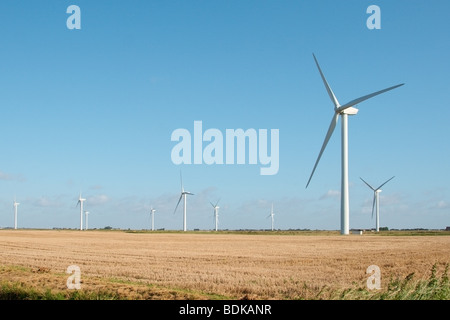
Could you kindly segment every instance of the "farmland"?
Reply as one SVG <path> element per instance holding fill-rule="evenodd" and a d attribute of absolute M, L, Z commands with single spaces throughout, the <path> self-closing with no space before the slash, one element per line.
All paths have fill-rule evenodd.
<path fill-rule="evenodd" d="M 48 230 L 0 230 L 0 289 L 4 292 L 23 292 L 33 299 L 46 294 L 51 298 L 66 298 L 76 296 L 81 299 L 99 298 L 112 299 L 267 299 L 321 299 L 362 298 L 374 291 L 366 288 L 367 277 L 366 270 L 371 265 L 379 266 L 381 273 L 381 288 L 377 292 L 385 292 L 393 282 L 406 279 L 418 281 L 430 279 L 432 269 L 437 279 L 446 278 L 445 269 L 450 263 L 450 236 L 432 234 L 414 235 L 390 232 L 383 235 L 371 234 L 342 236 L 333 232 L 262 232 L 258 233 L 220 232 L 151 232 Z M 79 266 L 81 273 L 81 290 L 68 290 L 66 282 L 70 275 L 65 273 L 69 265 Z M 363 292 L 363 296 L 345 296 L 345 292 Z"/>

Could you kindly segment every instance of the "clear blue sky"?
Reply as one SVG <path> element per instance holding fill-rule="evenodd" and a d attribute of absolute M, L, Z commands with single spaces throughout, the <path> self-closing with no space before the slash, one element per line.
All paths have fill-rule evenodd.
<path fill-rule="evenodd" d="M 182 229 L 182 205 L 173 213 L 180 191 L 180 169 L 183 175 L 185 189 L 196 194 L 188 198 L 188 228 L 213 229 L 213 209 L 209 203 L 219 200 L 220 229 L 270 228 L 270 204 L 274 202 L 275 228 L 340 229 L 340 122 L 324 153 L 309 187 L 305 187 L 332 117 L 333 108 L 312 57 L 314 52 L 339 102 L 344 103 L 354 98 L 400 83 L 404 86 L 366 101 L 357 106 L 359 113 L 349 119 L 350 228 L 373 228 L 376 221 L 371 218 L 372 192 L 358 177 L 376 186 L 393 176 L 393 180 L 384 186 L 380 201 L 380 225 L 392 228 L 444 228 L 450 225 L 449 121 L 450 117 L 450 49 L 448 21 L 449 1 L 276 1 L 272 0 L 164 1 L 91 1 L 73 0 L 19 1 L 5 0 L 0 2 L 0 138 L 0 227 L 13 227 L 13 197 L 20 203 L 18 226 L 28 228 L 79 227 L 79 210 L 76 205 L 80 190 L 86 200 L 90 228 L 111 227 L 141 229 L 150 227 L 149 208 L 155 206 L 155 228 Z M 215 127 L 225 135 L 226 129 L 279 129 L 279 173 L 271 176 L 260 175 L 260 164 L 226 165 L 175 165 L 171 159 L 171 149 L 178 143 L 170 140 L 173 130 L 184 128 L 193 133 L 195 120 L 203 121 L 203 131 Z M 377 4 L 381 10 L 381 30 L 369 30 L 366 25 L 368 5 Z M 81 8 L 81 30 L 69 30 L 66 25 L 68 6 L 73 4 Z"/>

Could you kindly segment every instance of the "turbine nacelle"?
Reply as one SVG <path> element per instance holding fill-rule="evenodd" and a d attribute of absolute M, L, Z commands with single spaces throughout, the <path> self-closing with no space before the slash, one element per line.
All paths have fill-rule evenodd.
<path fill-rule="evenodd" d="M 80 204 L 81 204 L 85 201 L 87 200 L 83 198 L 81 198 L 81 195 L 78 200 L 77 205 Z"/>
<path fill-rule="evenodd" d="M 79 201 L 78 199 L 77 206 L 80 205 L 81 206 L 82 205 L 85 200 L 86 202 L 86 199 L 80 199 Z"/>
<path fill-rule="evenodd" d="M 357 114 L 359 110 L 357 108 L 351 107 L 349 107 L 340 112 L 340 114 L 355 115 Z M 338 109 L 337 107 L 336 112 Z"/>
<path fill-rule="evenodd" d="M 211 206 L 215 209 L 219 209 L 220 207 L 218 205 L 219 200 L 220 202 L 220 198 L 216 203 L 215 205 L 211 202 L 210 201 Z"/>

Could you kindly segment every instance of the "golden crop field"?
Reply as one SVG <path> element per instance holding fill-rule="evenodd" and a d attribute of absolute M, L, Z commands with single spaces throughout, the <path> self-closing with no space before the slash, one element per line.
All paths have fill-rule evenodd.
<path fill-rule="evenodd" d="M 413 273 L 417 279 L 429 277 L 432 266 L 437 265 L 441 273 L 444 266 L 450 263 L 450 236 L 397 236 L 369 234 L 344 236 L 336 234 L 278 234 L 272 231 L 265 234 L 208 233 L 96 231 L 54 230 L 0 230 L 0 283 L 15 283 L 38 289 L 68 291 L 66 281 L 69 275 L 65 273 L 68 266 L 77 264 L 81 272 L 81 290 L 110 290 L 128 299 L 308 299 L 322 293 L 322 298 L 328 299 L 327 292 L 349 288 L 365 287 L 368 276 L 366 269 L 371 265 L 380 266 L 382 291 L 392 278 L 403 278 Z"/>

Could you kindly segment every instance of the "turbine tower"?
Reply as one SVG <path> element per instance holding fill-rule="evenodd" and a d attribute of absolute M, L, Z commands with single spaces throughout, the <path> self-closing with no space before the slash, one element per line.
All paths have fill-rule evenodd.
<path fill-rule="evenodd" d="M 215 226 L 215 231 L 218 231 L 218 210 L 220 207 L 218 205 L 219 199 L 215 205 L 211 202 L 210 203 L 214 209 Z"/>
<path fill-rule="evenodd" d="M 85 230 L 88 230 L 88 219 L 89 211 L 84 211 L 85 215 Z"/>
<path fill-rule="evenodd" d="M 314 59 L 328 94 L 334 105 L 334 113 L 327 133 L 317 159 L 314 166 L 306 187 L 307 188 L 310 182 L 327 144 L 333 133 L 338 121 L 340 115 L 342 119 L 341 138 L 341 234 L 349 235 L 349 197 L 348 174 L 348 115 L 356 115 L 358 111 L 354 106 L 368 99 L 401 86 L 405 84 L 400 84 L 372 93 L 350 101 L 342 105 L 338 101 L 325 78 L 314 54 L 313 55 Z"/>
<path fill-rule="evenodd" d="M 80 191 L 79 200 L 78 198 L 77 207 L 79 203 L 80 205 L 80 230 L 83 230 L 83 202 L 87 200 L 85 199 L 83 199 L 81 195 L 81 193 Z"/>
<path fill-rule="evenodd" d="M 181 194 L 178 202 L 174 211 L 174 213 L 175 213 L 182 198 L 184 197 L 184 201 L 183 218 L 183 231 L 187 231 L 186 224 L 186 202 L 187 204 L 186 196 L 189 195 L 194 195 L 194 194 L 184 190 L 181 173 L 180 171 L 181 189 Z"/>
<path fill-rule="evenodd" d="M 154 231 L 154 213 L 157 211 L 152 207 L 150 211 L 151 215 L 151 230 Z"/>
<path fill-rule="evenodd" d="M 373 219 L 373 215 L 375 206 L 376 206 L 376 232 L 379 232 L 379 193 L 382 191 L 381 188 L 382 187 L 388 182 L 394 178 L 394 176 L 393 176 L 382 184 L 377 188 L 376 189 L 374 188 L 368 183 L 363 179 L 360 177 L 361 180 L 370 188 L 374 191 L 373 205 L 372 208 L 372 217 Z"/>
<path fill-rule="evenodd" d="M 17 208 L 20 203 L 16 202 L 15 198 L 13 203 L 14 211 L 14 229 L 17 229 L 17 210 L 18 210 Z"/>
<path fill-rule="evenodd" d="M 274 228 L 274 215 L 273 208 L 273 204 L 272 202 L 271 212 L 267 218 L 271 217 L 271 229 L 273 232 Z"/>

